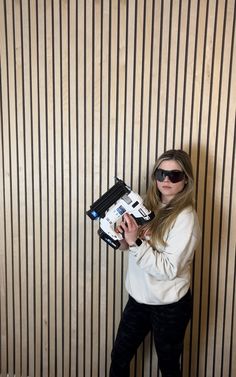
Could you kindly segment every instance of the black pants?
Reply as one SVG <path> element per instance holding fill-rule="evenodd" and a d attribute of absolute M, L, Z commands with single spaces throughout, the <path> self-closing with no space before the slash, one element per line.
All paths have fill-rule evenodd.
<path fill-rule="evenodd" d="M 124 311 L 120 323 L 111 356 L 112 360 L 110 370 L 110 377 L 128 377 L 130 362 L 139 346 L 149 331 L 152 330 L 160 369 L 162 373 L 162 377 L 181 377 L 180 364 L 180 357 L 183 350 L 183 346 L 184 336 L 187 325 L 192 313 L 192 296 L 190 290 L 180 301 L 175 303 L 166 305 L 153 305 L 139 304 L 130 296 Z"/>

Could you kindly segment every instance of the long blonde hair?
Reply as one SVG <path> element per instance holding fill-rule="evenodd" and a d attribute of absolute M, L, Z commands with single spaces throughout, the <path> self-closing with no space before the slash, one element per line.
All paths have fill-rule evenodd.
<path fill-rule="evenodd" d="M 154 166 L 151 177 L 151 182 L 146 194 L 144 201 L 144 204 L 147 208 L 155 213 L 155 218 L 150 222 L 141 228 L 140 233 L 141 235 L 147 232 L 151 236 L 150 243 L 153 247 L 158 242 L 163 245 L 166 245 L 164 238 L 165 233 L 169 230 L 179 213 L 188 206 L 194 206 L 194 195 L 193 197 L 194 184 L 193 171 L 191 161 L 189 156 L 184 150 L 176 150 L 172 149 L 165 152 L 159 157 Z M 182 191 L 180 192 L 164 207 L 161 201 L 161 194 L 157 187 L 155 175 L 155 171 L 163 160 L 176 160 L 186 175 L 186 183 Z"/>

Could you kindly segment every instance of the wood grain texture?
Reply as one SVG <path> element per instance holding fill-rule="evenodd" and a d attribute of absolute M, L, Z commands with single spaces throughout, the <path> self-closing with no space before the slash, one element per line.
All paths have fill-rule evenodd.
<path fill-rule="evenodd" d="M 186 333 L 182 367 L 184 377 L 236 376 L 235 343 L 236 286 L 235 237 L 236 216 L 235 199 L 235 131 L 236 89 L 235 0 L 166 1 L 162 0 L 69 0 L 0 0 L 0 226 L 2 231 L 0 241 L 0 375 L 40 377 L 108 377 L 111 349 L 127 296 L 124 284 L 127 262 L 125 253 L 115 252 L 97 237 L 98 223 L 87 218 L 86 213 L 93 201 L 114 184 L 114 177 L 119 176 L 136 191 L 144 195 L 149 183 L 151 170 L 157 156 L 168 148 L 183 148 L 191 155 L 196 181 L 196 206 L 202 228 L 202 241 L 196 253 L 193 265 L 192 289 L 194 293 L 194 314 Z M 152 337 L 148 335 L 131 362 L 131 377 L 161 376 Z"/>

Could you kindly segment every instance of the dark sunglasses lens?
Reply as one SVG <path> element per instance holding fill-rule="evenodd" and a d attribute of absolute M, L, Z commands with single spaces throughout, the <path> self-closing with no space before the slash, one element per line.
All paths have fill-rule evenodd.
<path fill-rule="evenodd" d="M 157 169 L 155 173 L 155 177 L 157 181 L 163 182 L 166 176 L 168 176 L 168 177 L 172 183 L 176 183 L 181 181 L 183 180 L 185 176 L 184 172 L 180 171 L 166 171 L 161 169 Z"/>
<path fill-rule="evenodd" d="M 169 178 L 172 183 L 176 183 L 181 181 L 183 180 L 185 175 L 184 172 L 180 171 L 172 171 L 171 173 L 170 171 Z"/>
<path fill-rule="evenodd" d="M 164 173 L 165 172 L 161 169 L 157 169 L 155 173 L 155 176 L 156 180 L 157 180 L 161 182 L 163 182 L 166 176 Z"/>

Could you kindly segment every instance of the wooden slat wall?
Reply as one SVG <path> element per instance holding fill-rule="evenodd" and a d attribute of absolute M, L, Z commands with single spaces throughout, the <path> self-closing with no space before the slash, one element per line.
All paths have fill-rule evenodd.
<path fill-rule="evenodd" d="M 169 148 L 182 148 L 191 154 L 196 180 L 196 204 L 203 232 L 202 242 L 196 253 L 193 269 L 194 315 L 187 332 L 182 364 L 184 377 L 236 377 L 236 334 L 235 237 L 236 233 L 235 190 L 235 126 L 236 92 L 235 0 L 86 0 L 0 0 L 0 280 L 1 284 L 0 309 L 0 376 L 61 377 L 108 377 L 110 353 L 122 310 L 127 299 L 124 283 L 127 260 L 126 254 L 111 249 L 97 237 L 98 224 L 91 221 L 85 214 L 91 203 L 114 184 L 114 176 L 122 178 L 138 192 L 144 193 L 148 184 L 151 170 L 157 155 Z M 132 377 L 160 376 L 152 339 L 148 335 L 130 366 Z"/>

